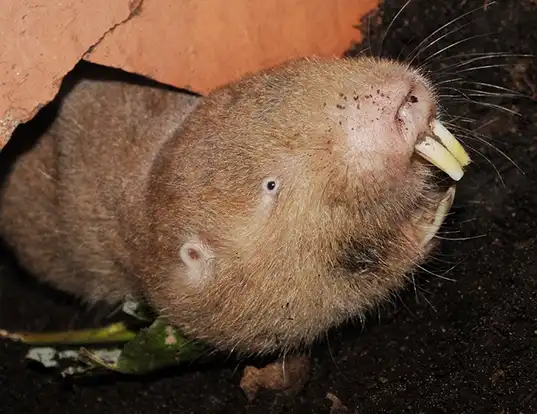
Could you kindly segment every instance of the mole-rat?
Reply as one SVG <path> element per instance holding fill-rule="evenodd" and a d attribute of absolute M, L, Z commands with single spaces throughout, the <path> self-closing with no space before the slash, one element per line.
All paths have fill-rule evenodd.
<path fill-rule="evenodd" d="M 32 147 L 17 157 L 6 178 L 0 200 L 0 234 L 24 267 L 34 276 L 89 303 L 118 303 L 128 296 L 144 298 L 158 313 L 189 336 L 206 342 L 218 349 L 246 354 L 286 353 L 310 346 L 331 328 L 362 315 L 405 285 L 412 270 L 426 259 L 436 243 L 435 236 L 454 200 L 454 186 L 471 160 L 463 148 L 441 123 L 434 86 L 421 71 L 391 60 L 365 57 L 353 58 L 300 58 L 245 76 L 202 97 L 150 86 L 98 79 L 82 79 L 63 97 L 54 120 Z"/>

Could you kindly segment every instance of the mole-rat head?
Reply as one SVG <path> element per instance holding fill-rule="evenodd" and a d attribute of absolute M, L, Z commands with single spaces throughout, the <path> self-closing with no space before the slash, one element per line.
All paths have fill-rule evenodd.
<path fill-rule="evenodd" d="M 257 353 L 296 348 L 310 343 L 331 327 L 347 319 L 357 317 L 402 286 L 411 270 L 425 258 L 432 246 L 433 237 L 451 206 L 454 194 L 453 188 L 439 183 L 460 179 L 469 159 L 460 145 L 437 120 L 435 97 L 429 82 L 416 71 L 392 61 L 365 58 L 344 60 L 303 59 L 246 78 L 213 92 L 199 105 L 182 127 L 164 146 L 154 169 L 148 197 L 154 234 L 151 246 L 157 271 L 145 284 L 155 307 L 187 333 L 225 349 Z"/>

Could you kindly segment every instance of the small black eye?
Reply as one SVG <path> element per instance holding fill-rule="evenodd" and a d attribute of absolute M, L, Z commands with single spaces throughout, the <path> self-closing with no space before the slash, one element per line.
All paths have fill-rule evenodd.
<path fill-rule="evenodd" d="M 271 180 L 266 183 L 266 187 L 269 191 L 273 191 L 276 187 L 276 182 Z"/>
<path fill-rule="evenodd" d="M 262 183 L 262 188 L 264 193 L 273 197 L 277 195 L 279 191 L 280 187 L 280 183 L 277 177 L 272 176 L 264 179 Z"/>

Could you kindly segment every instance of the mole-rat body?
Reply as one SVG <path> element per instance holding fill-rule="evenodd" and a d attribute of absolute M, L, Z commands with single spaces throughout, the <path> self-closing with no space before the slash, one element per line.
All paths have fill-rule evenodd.
<path fill-rule="evenodd" d="M 469 159 L 456 141 L 436 120 L 436 102 L 430 83 L 417 72 L 390 60 L 358 59 L 302 59 L 250 76 L 201 98 L 170 90 L 102 80 L 82 80 L 67 94 L 52 125 L 29 151 L 17 157 L 1 195 L 0 233 L 30 273 L 88 301 L 120 302 L 126 295 L 142 296 L 187 335 L 209 342 L 218 348 L 248 353 L 287 351 L 309 345 L 331 327 L 358 316 L 403 286 L 410 271 L 428 255 L 434 235 L 451 205 L 454 190 L 439 187 L 435 169 L 424 157 L 458 180 Z"/>

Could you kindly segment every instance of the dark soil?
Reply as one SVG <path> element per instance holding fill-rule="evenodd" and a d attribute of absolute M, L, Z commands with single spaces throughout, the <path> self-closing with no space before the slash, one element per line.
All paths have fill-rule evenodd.
<path fill-rule="evenodd" d="M 537 53 L 537 3 L 529 0 L 504 0 L 472 13 L 448 28 L 459 28 L 422 53 L 416 63 L 423 63 L 426 57 L 464 38 L 468 40 L 440 53 L 425 66 L 439 79 L 466 78 L 443 85 L 444 106 L 459 125 L 487 136 L 486 143 L 469 136 L 464 141 L 473 148 L 475 161 L 459 186 L 454 212 L 445 226 L 443 246 L 426 268 L 440 277 L 422 271 L 415 286 L 401 293 L 400 299 L 373 314 L 365 327 L 349 327 L 334 332 L 329 341 L 313 351 L 314 363 L 311 381 L 300 395 L 291 398 L 265 393 L 249 404 L 238 387 L 241 369 L 231 362 L 185 368 L 142 379 L 104 378 L 81 382 L 65 381 L 52 373 L 28 365 L 24 359 L 26 346 L 0 341 L 0 413 L 179 413 L 238 412 L 267 413 L 300 412 L 330 413 L 327 391 L 336 395 L 351 413 L 537 413 L 537 263 L 534 255 L 537 245 L 537 104 L 530 99 L 505 96 L 472 97 L 476 90 L 505 93 L 482 84 L 494 84 L 531 96 L 537 94 L 537 61 L 519 57 L 479 60 L 467 66 L 448 68 L 456 62 L 464 62 L 473 53 Z M 2 272 L 0 323 L 2 328 L 44 330 L 78 326 L 104 320 L 42 287 L 29 283 L 6 257 Z M 419 41 L 450 20 L 487 3 L 483 0 L 413 0 L 397 19 L 384 42 L 383 55 L 406 58 Z M 379 16 L 372 16 L 364 45 L 379 53 L 380 38 L 404 1 L 386 1 Z M 486 65 L 495 66 L 463 72 L 459 69 Z M 490 146 L 507 153 L 513 162 Z M 487 103 L 470 103 L 468 98 Z"/>

